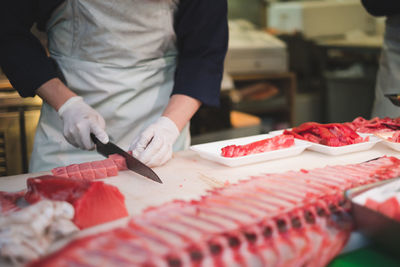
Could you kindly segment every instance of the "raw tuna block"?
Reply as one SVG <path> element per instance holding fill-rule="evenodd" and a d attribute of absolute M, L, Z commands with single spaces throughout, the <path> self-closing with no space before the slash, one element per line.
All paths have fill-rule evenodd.
<path fill-rule="evenodd" d="M 104 165 L 103 162 L 104 161 L 92 161 L 94 162 L 90 162 L 92 168 L 96 179 L 106 178 L 107 176 L 107 170 Z"/>
<path fill-rule="evenodd" d="M 123 156 L 116 154 L 114 154 L 109 156 L 109 159 L 112 159 L 115 163 L 117 166 L 118 170 L 127 170 L 127 167 L 125 158 Z"/>
<path fill-rule="evenodd" d="M 100 181 L 96 182 L 93 182 L 86 192 L 78 199 L 74 202 L 75 212 L 74 222 L 78 227 L 82 229 L 128 216 L 128 213 L 126 209 L 124 197 L 116 187 L 106 184 Z"/>
<path fill-rule="evenodd" d="M 86 162 L 86 163 L 79 164 L 79 168 L 82 178 L 91 180 L 95 179 L 95 175 L 91 165 L 90 162 Z"/>
<path fill-rule="evenodd" d="M 119 175 L 118 174 L 118 168 L 114 161 L 113 160 L 108 158 L 109 159 L 103 160 L 103 164 L 105 167 L 107 172 L 107 176 L 110 177 Z"/>
<path fill-rule="evenodd" d="M 64 166 L 60 167 L 57 167 L 51 170 L 51 171 L 53 174 L 55 176 L 68 178 L 69 177 L 67 171 L 66 167 Z"/>
<path fill-rule="evenodd" d="M 125 205 L 124 197 L 115 186 L 109 185 L 99 181 L 95 182 L 84 179 L 78 179 L 64 178 L 52 176 L 43 176 L 35 178 L 29 178 L 27 182 L 28 190 L 24 198 L 30 203 L 34 203 L 42 199 L 46 199 L 62 201 L 66 201 L 74 206 L 75 212 L 73 221 L 78 227 L 82 229 L 121 218 L 128 215 Z"/>
<path fill-rule="evenodd" d="M 73 164 L 66 167 L 66 168 L 68 175 L 69 178 L 77 178 L 81 179 L 82 177 L 79 169 L 79 165 L 77 164 Z"/>

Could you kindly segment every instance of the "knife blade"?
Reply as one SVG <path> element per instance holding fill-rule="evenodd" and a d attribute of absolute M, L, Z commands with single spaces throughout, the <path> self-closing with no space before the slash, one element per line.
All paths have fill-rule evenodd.
<path fill-rule="evenodd" d="M 100 141 L 99 141 L 95 135 L 91 133 L 91 138 L 95 144 L 97 152 L 106 157 L 112 154 L 118 154 L 122 156 L 126 159 L 127 166 L 130 170 L 135 172 L 143 176 L 159 183 L 162 183 L 161 179 L 158 176 L 151 168 L 144 164 L 122 149 L 116 145 L 110 142 L 104 144 Z"/>

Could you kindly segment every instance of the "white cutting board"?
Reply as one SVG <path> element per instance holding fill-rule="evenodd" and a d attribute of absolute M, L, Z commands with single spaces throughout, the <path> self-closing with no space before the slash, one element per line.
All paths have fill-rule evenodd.
<path fill-rule="evenodd" d="M 391 149 L 381 144 L 377 144 L 370 150 L 338 156 L 331 156 L 307 150 L 297 156 L 237 167 L 228 167 L 202 158 L 193 151 L 186 150 L 175 154 L 173 158 L 166 165 L 154 169 L 164 183 L 159 184 L 129 171 L 120 171 L 118 176 L 101 180 L 107 183 L 117 186 L 124 195 L 127 208 L 131 215 L 138 214 L 148 207 L 157 206 L 176 199 L 183 200 L 192 200 L 206 194 L 208 190 L 237 182 L 258 174 L 284 172 L 290 170 L 309 169 L 331 165 L 341 165 L 353 163 L 358 163 L 386 155 L 400 157 L 400 152 Z M 14 176 L 0 177 L 0 191 L 7 191 L 11 192 L 26 189 L 26 178 L 47 174 L 51 172 L 40 172 L 42 173 L 27 174 Z M 52 252 L 67 243 L 72 239 L 127 224 L 128 217 L 119 220 L 83 230 L 75 236 L 60 241 L 52 246 Z M 348 252 L 366 245 L 369 241 L 355 232 L 342 252 Z"/>
<path fill-rule="evenodd" d="M 353 163 L 358 163 L 378 157 L 386 155 L 392 155 L 400 158 L 400 152 L 395 151 L 381 144 L 378 144 L 370 150 L 338 156 L 325 155 L 320 153 L 306 150 L 301 154 L 297 156 L 268 161 L 256 164 L 248 165 L 237 167 L 229 167 L 201 158 L 193 151 L 186 150 L 176 153 L 170 161 L 165 165 L 154 169 L 164 183 L 160 184 L 129 171 L 121 171 L 118 176 L 104 179 L 101 181 L 117 186 L 124 195 L 126 199 L 126 204 L 130 214 L 137 214 L 147 207 L 156 206 L 175 199 L 184 200 L 189 200 L 196 199 L 206 194 L 208 190 L 219 187 L 265 173 L 273 173 L 284 172 L 289 170 L 310 169 L 318 167 L 323 167 L 327 165 L 341 165 Z M 46 174 L 51 174 L 48 172 L 42 172 L 40 173 L 19 175 L 15 176 L 0 177 L 0 191 L 17 191 L 26 188 L 26 179 L 30 177 L 35 177 Z"/>

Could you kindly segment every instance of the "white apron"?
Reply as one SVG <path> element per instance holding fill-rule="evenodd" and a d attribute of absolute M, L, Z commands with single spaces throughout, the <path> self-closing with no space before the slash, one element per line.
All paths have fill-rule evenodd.
<path fill-rule="evenodd" d="M 110 140 L 126 150 L 137 135 L 160 116 L 168 103 L 173 86 L 177 52 L 175 44 L 176 38 L 173 27 L 173 17 L 179 0 L 120 0 L 104 1 L 84 0 L 67 0 L 54 11 L 47 25 L 50 54 L 57 62 L 66 79 L 67 86 L 78 95 L 82 96 L 85 101 L 102 115 L 106 122 L 106 131 L 109 135 Z M 37 130 L 30 165 L 30 172 L 46 171 L 58 166 L 103 159 L 96 151 L 84 151 L 74 147 L 67 142 L 62 134 L 63 124 L 56 111 L 44 102 Z M 187 148 L 190 142 L 188 124 L 174 145 L 174 151 Z"/>
<path fill-rule="evenodd" d="M 372 117 L 400 117 L 400 107 L 393 105 L 383 94 L 400 94 L 400 15 L 387 17 L 386 23 L 386 27 L 383 47 L 377 79 L 377 83 L 375 93 L 375 100 L 372 113 Z"/>

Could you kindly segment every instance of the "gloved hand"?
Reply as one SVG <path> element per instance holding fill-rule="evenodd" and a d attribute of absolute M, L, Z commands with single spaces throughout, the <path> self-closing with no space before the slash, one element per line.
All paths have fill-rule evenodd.
<path fill-rule="evenodd" d="M 164 116 L 159 118 L 156 122 L 152 124 L 141 133 L 140 136 L 135 139 L 130 146 L 129 150 L 132 150 L 132 155 L 145 164 L 151 167 L 159 166 L 165 164 L 172 156 L 172 147 L 178 137 L 180 133 L 176 125 L 172 120 Z"/>
<path fill-rule="evenodd" d="M 109 143 L 109 138 L 105 130 L 105 122 L 101 115 L 83 101 L 82 97 L 76 96 L 69 99 L 62 105 L 58 111 L 59 116 L 63 119 L 64 125 L 63 134 L 67 141 L 71 144 L 82 149 L 90 150 L 94 148 L 94 144 L 90 137 L 90 133 L 92 133 L 103 143 Z"/>

